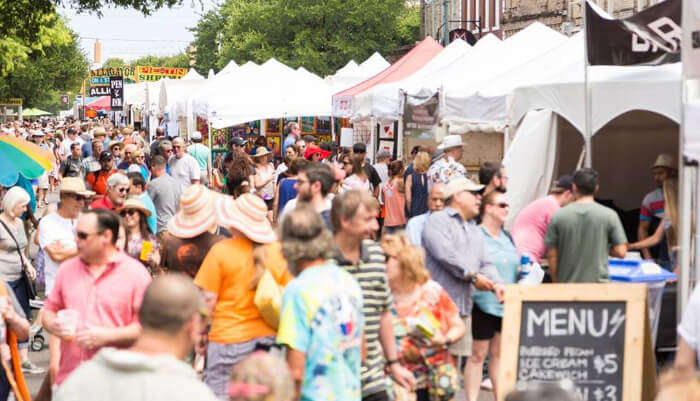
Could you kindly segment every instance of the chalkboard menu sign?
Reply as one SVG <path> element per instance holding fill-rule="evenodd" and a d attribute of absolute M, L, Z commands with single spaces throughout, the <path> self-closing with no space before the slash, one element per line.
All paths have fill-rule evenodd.
<path fill-rule="evenodd" d="M 518 381 L 541 382 L 550 382 L 568 378 L 574 383 L 584 400 L 594 400 L 617 401 L 622 399 L 624 350 L 625 344 L 625 320 L 626 306 L 625 302 L 522 302 L 520 341 L 518 352 Z"/>
<path fill-rule="evenodd" d="M 502 348 L 501 383 L 506 391 L 519 382 L 550 383 L 571 380 L 583 401 L 636 401 L 653 399 L 655 378 L 654 362 L 648 330 L 646 301 L 647 291 L 644 284 L 547 284 L 531 287 L 512 285 L 507 287 L 502 336 Z M 506 394 L 498 394 L 501 401 Z"/>

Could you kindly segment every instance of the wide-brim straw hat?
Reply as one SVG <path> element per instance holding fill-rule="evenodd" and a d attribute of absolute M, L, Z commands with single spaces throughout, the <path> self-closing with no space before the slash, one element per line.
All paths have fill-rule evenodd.
<path fill-rule="evenodd" d="M 264 201 L 258 196 L 251 194 L 244 194 L 236 199 L 230 196 L 223 196 L 217 199 L 215 208 L 217 217 L 220 225 L 228 228 L 232 228 L 240 232 L 253 242 L 264 244 L 275 242 L 277 240 L 277 236 L 270 222 L 267 217 L 268 210 Z"/>
<path fill-rule="evenodd" d="M 193 238 L 211 229 L 216 226 L 216 216 L 213 211 L 215 198 L 215 194 L 201 184 L 194 184 L 185 189 L 180 199 L 180 209 L 168 223 L 168 232 L 178 238 Z"/>
<path fill-rule="evenodd" d="M 137 210 L 143 213 L 146 217 L 150 217 L 151 213 L 145 206 L 142 201 L 137 198 L 128 198 L 116 211 L 119 213 L 124 210 Z"/>
<path fill-rule="evenodd" d="M 251 156 L 254 157 L 261 157 L 272 153 L 264 146 L 260 146 L 258 147 L 257 147 L 254 155 Z"/>
<path fill-rule="evenodd" d="M 83 196 L 90 197 L 96 194 L 95 192 L 87 190 L 86 186 L 84 181 L 78 177 L 64 177 L 61 181 L 59 191 L 63 193 L 71 193 Z"/>

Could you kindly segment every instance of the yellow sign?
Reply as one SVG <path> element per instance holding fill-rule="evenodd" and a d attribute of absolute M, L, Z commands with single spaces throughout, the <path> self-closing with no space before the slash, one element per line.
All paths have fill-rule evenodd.
<path fill-rule="evenodd" d="M 0 106 L 22 106 L 22 99 L 20 98 L 12 98 L 8 99 L 0 99 Z"/>
<path fill-rule="evenodd" d="M 137 71 L 136 82 L 152 81 L 156 81 L 165 78 L 177 79 L 181 78 L 187 74 L 188 70 L 187 68 L 154 67 L 145 66 L 138 66 Z"/>

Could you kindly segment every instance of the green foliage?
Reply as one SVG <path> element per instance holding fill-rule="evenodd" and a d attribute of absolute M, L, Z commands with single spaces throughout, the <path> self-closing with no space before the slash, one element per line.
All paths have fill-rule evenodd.
<path fill-rule="evenodd" d="M 29 53 L 22 63 L 21 67 L 13 70 L 0 80 L 0 98 L 18 97 L 23 99 L 24 107 L 37 107 L 48 111 L 55 112 L 66 107 L 60 104 L 60 95 L 70 92 L 75 93 L 79 91 L 83 79 L 87 74 L 89 65 L 86 57 L 79 48 L 77 35 L 69 30 L 63 21 L 58 19 L 52 29 L 66 32 L 69 40 L 65 43 L 44 44 L 41 50 L 35 50 Z"/>
<path fill-rule="evenodd" d="M 57 7 L 62 6 L 70 7 L 79 11 L 100 13 L 101 8 L 110 6 L 133 8 L 138 10 L 147 15 L 160 8 L 181 4 L 184 0 L 0 0 L 0 77 L 4 76 L 14 69 L 21 68 L 31 53 L 42 50 L 46 46 L 50 44 L 67 44 L 71 40 L 66 30 L 54 30 L 55 24 L 59 17 L 56 12 Z M 202 0 L 197 1 L 202 4 Z"/>
<path fill-rule="evenodd" d="M 376 51 L 387 53 L 399 46 L 413 43 L 418 39 L 419 9 L 406 6 L 405 0 L 237 0 L 227 0 L 219 10 L 220 22 L 215 18 L 205 16 L 195 29 L 196 36 L 204 39 L 196 45 L 203 46 L 202 53 L 213 54 L 219 49 L 217 66 L 222 69 L 231 59 L 240 63 L 250 60 L 261 63 L 273 57 L 294 68 L 301 66 L 318 74 L 324 75 L 332 73 L 351 59 L 363 60 Z M 216 35 L 219 22 L 223 26 L 220 37 Z M 201 64 L 206 65 L 212 62 L 207 58 Z M 196 66 L 200 65 L 199 53 Z"/>
<path fill-rule="evenodd" d="M 191 29 L 195 36 L 193 44 L 195 48 L 194 54 L 196 62 L 195 66 L 197 70 L 205 74 L 211 69 L 218 70 L 217 66 L 219 47 L 223 38 L 222 32 L 224 21 L 218 10 L 212 10 L 202 16 L 196 27 Z"/>
<path fill-rule="evenodd" d="M 183 53 L 179 53 L 179 54 L 171 56 L 156 56 L 150 55 L 136 59 L 130 62 L 129 65 L 134 66 L 150 66 L 161 67 L 184 68 L 189 68 L 189 58 L 187 54 Z"/>
<path fill-rule="evenodd" d="M 105 68 L 115 67 L 119 67 L 123 66 L 128 65 L 123 59 L 119 58 L 110 58 L 106 60 L 105 61 L 102 66 Z"/>

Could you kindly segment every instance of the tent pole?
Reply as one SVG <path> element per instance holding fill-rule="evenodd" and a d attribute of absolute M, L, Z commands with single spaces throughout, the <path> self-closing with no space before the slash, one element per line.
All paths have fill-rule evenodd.
<path fill-rule="evenodd" d="M 213 133 L 210 118 L 207 122 L 208 134 L 209 157 L 208 160 L 208 177 L 207 181 L 208 185 L 211 189 L 214 189 L 213 184 L 213 156 L 212 137 Z"/>
<path fill-rule="evenodd" d="M 584 89 L 585 111 L 585 126 L 584 131 L 585 161 L 584 166 L 588 168 L 592 167 L 592 156 L 591 152 L 592 148 L 591 105 L 591 95 L 589 85 L 588 57 L 587 38 L 587 7 L 586 0 L 581 0 L 582 6 L 584 33 Z"/>

